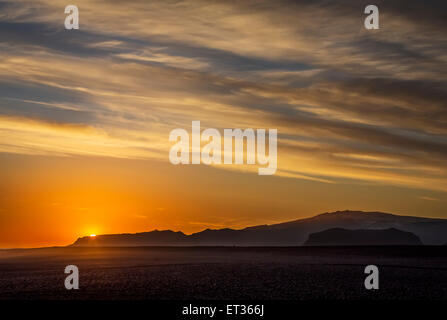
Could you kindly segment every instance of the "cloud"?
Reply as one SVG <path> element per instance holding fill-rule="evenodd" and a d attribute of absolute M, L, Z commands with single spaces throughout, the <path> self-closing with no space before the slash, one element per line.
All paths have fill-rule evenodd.
<path fill-rule="evenodd" d="M 410 1 L 419 10 L 407 10 L 408 1 L 378 2 L 381 13 L 381 29 L 374 33 L 363 30 L 363 11 L 357 1 L 328 2 L 324 1 L 264 1 L 181 1 L 171 2 L 149 1 L 77 1 L 81 18 L 79 32 L 63 30 L 63 7 L 53 1 L 4 1 L 0 15 L 0 94 L 0 151 L 31 154 L 87 155 L 168 160 L 170 130 L 178 127 L 189 128 L 192 120 L 201 120 L 202 127 L 227 128 L 277 128 L 279 133 L 279 176 L 334 184 L 344 179 L 359 182 L 392 184 L 426 189 L 447 190 L 447 113 L 445 79 L 447 72 L 447 51 L 446 28 L 442 14 L 446 4 L 436 1 L 423 6 L 418 1 Z M 221 167 L 252 172 L 249 168 Z"/>
<path fill-rule="evenodd" d="M 420 196 L 419 198 L 424 200 L 431 201 L 439 201 L 439 199 L 431 197 L 424 196 Z"/>

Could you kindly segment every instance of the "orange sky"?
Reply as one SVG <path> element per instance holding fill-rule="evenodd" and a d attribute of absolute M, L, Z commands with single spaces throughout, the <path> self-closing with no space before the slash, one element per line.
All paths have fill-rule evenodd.
<path fill-rule="evenodd" d="M 28 247 L 71 244 L 77 237 L 93 234 L 148 231 L 155 229 L 166 229 L 179 230 L 189 233 L 209 228 L 235 227 L 239 228 L 251 225 L 280 222 L 309 216 L 327 211 L 348 209 L 381 210 L 396 213 L 439 217 L 444 205 L 441 201 L 420 199 L 421 191 L 394 187 L 360 185 L 356 183 L 324 184 L 319 182 L 232 172 L 202 166 L 176 167 L 159 161 L 128 160 L 93 157 L 89 158 L 78 157 L 68 158 L 33 156 L 0 155 L 1 175 L 0 247 Z"/>

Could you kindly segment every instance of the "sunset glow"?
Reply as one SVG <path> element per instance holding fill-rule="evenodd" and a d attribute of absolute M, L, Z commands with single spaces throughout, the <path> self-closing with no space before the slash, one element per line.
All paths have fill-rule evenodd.
<path fill-rule="evenodd" d="M 81 29 L 68 31 L 63 28 L 63 6 L 52 0 L 27 1 L 6 0 L 1 7 L 2 36 L 0 47 L 0 248 L 68 245 L 81 236 L 169 229 L 190 234 L 208 228 L 241 228 L 309 217 L 319 213 L 345 209 L 388 212 L 429 217 L 447 217 L 447 169 L 446 62 L 444 21 L 415 19 L 403 14 L 391 15 L 399 11 L 390 4 L 380 21 L 390 28 L 367 33 L 361 24 L 362 10 L 356 7 L 298 2 L 287 6 L 275 1 L 253 6 L 252 2 L 212 1 L 137 1 L 130 3 L 79 0 L 75 2 L 81 11 Z M 169 133 L 176 128 L 190 129 L 192 121 L 200 121 L 202 130 L 209 128 L 272 128 L 278 131 L 278 163 L 273 176 L 258 176 L 258 166 L 240 165 L 172 165 L 169 160 Z"/>

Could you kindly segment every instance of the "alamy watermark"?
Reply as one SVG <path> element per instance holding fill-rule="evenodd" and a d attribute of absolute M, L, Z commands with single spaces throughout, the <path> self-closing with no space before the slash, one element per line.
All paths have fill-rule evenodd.
<path fill-rule="evenodd" d="M 258 175 L 273 175 L 277 169 L 277 129 L 268 129 L 268 156 L 266 145 L 266 129 L 224 129 L 223 137 L 217 129 L 212 128 L 208 128 L 201 132 L 200 121 L 192 121 L 191 138 L 188 132 L 184 129 L 178 128 L 171 131 L 169 137 L 169 141 L 176 142 L 171 148 L 169 154 L 169 159 L 172 164 L 199 164 L 201 163 L 209 165 L 214 164 L 234 164 L 238 165 L 245 164 L 252 165 L 257 164 L 264 167 L 258 168 Z M 202 146 L 202 141 L 206 144 Z"/>
<path fill-rule="evenodd" d="M 367 30 L 379 29 L 379 10 L 377 6 L 375 5 L 369 5 L 365 7 L 364 12 L 364 13 L 369 15 L 364 19 L 364 25 Z"/>
<path fill-rule="evenodd" d="M 79 270 L 77 266 L 75 265 L 67 265 L 64 271 L 65 274 L 69 274 L 65 279 L 64 283 L 65 287 L 68 291 L 73 289 L 78 290 L 79 288 Z"/>
<path fill-rule="evenodd" d="M 364 273 L 369 275 L 365 278 L 364 285 L 367 290 L 369 290 L 373 289 L 378 290 L 379 288 L 379 270 L 377 266 L 375 265 L 369 265 L 365 267 Z"/>
<path fill-rule="evenodd" d="M 75 5 L 69 5 L 65 7 L 65 14 L 69 14 L 67 15 L 64 22 L 65 28 L 65 29 L 70 30 L 74 29 L 77 30 L 79 29 L 79 11 L 77 6 Z"/>

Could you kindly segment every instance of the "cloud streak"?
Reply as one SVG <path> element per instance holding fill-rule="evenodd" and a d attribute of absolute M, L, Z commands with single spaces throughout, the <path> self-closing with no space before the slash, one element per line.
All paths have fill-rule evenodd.
<path fill-rule="evenodd" d="M 279 176 L 332 183 L 342 179 L 447 191 L 447 93 L 445 84 L 447 71 L 447 29 L 441 15 L 446 5 L 436 1 L 419 9 L 417 16 L 405 9 L 406 2 L 380 2 L 382 28 L 376 32 L 364 31 L 362 9 L 356 1 L 329 2 L 323 1 L 234 2 L 230 1 L 131 1 L 78 1 L 81 30 L 74 32 L 63 31 L 63 7 L 53 1 L 3 1 L 0 17 L 0 92 L 0 151 L 30 154 L 87 155 L 168 160 L 169 131 L 178 127 L 189 128 L 192 120 L 200 120 L 203 127 L 228 128 L 277 128 L 279 133 Z"/>

